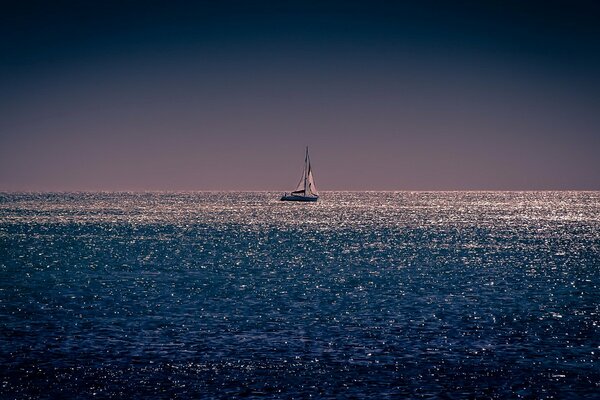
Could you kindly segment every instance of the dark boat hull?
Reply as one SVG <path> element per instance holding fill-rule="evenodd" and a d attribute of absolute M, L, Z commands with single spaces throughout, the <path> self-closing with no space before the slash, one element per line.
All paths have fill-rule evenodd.
<path fill-rule="evenodd" d="M 283 201 L 290 201 L 309 202 L 316 202 L 319 198 L 315 196 L 301 196 L 287 195 L 283 195 L 280 200 Z"/>

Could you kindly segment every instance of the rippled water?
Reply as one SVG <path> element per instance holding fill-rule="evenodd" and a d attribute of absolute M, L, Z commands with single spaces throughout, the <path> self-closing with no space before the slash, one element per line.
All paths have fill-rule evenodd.
<path fill-rule="evenodd" d="M 6 398 L 76 398 L 103 397 L 166 398 L 235 398 L 244 397 L 312 398 L 600 398 L 600 192 L 418 192 L 328 192 L 316 205 L 278 202 L 279 193 L 250 193 L 124 193 L 0 194 L 0 394 Z"/>

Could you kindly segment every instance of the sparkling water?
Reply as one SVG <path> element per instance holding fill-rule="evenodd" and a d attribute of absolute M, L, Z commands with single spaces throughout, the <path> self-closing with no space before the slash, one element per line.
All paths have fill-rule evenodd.
<path fill-rule="evenodd" d="M 19 193 L 0 194 L 0 398 L 257 398 L 600 398 L 600 192 L 325 192 L 317 203 L 279 202 L 280 192 L 213 192 L 209 193 Z"/>

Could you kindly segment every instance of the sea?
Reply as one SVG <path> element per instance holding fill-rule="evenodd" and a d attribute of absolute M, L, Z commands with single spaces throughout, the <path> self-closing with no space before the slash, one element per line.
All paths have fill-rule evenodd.
<path fill-rule="evenodd" d="M 324 192 L 317 203 L 280 202 L 276 192 L 0 193 L 0 399 L 88 399 L 92 398 L 185 399 L 279 398 L 288 399 L 600 399 L 600 192 Z"/>

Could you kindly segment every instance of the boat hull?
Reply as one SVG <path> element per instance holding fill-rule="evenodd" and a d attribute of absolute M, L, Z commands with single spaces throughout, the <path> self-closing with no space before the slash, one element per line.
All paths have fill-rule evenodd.
<path fill-rule="evenodd" d="M 308 202 L 315 202 L 318 200 L 318 196 L 301 196 L 287 195 L 283 195 L 280 200 L 283 201 L 289 201 Z"/>

